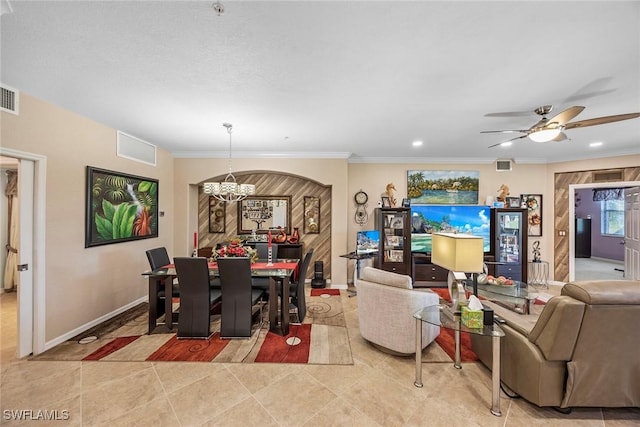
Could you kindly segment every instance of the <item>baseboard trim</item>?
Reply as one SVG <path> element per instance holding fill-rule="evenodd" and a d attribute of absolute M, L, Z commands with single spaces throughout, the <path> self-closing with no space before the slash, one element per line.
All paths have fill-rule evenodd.
<path fill-rule="evenodd" d="M 102 323 L 134 307 L 140 304 L 148 301 L 148 296 L 144 296 L 130 303 L 87 323 L 52 340 L 45 342 L 44 351 L 46 351 L 78 335 L 89 329 Z"/>

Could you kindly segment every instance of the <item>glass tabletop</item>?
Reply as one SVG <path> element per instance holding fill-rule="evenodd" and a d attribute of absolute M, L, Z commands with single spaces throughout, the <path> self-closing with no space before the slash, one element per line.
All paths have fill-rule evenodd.
<path fill-rule="evenodd" d="M 469 328 L 462 324 L 461 320 L 459 315 L 453 315 L 449 313 L 447 309 L 448 307 L 442 304 L 437 305 L 428 306 L 414 314 L 414 318 L 418 319 L 426 323 L 462 332 L 467 332 L 473 334 L 487 336 L 504 336 L 504 333 L 498 324 L 485 325 L 481 328 Z"/>
<path fill-rule="evenodd" d="M 522 282 L 514 281 L 513 285 L 508 286 L 504 285 L 482 284 L 477 284 L 478 295 L 486 298 L 490 300 L 513 304 L 523 304 L 528 303 L 528 300 L 535 299 L 536 295 L 530 294 L 527 288 L 527 285 Z M 473 292 L 473 285 L 470 283 L 466 283 L 464 288 L 468 291 Z"/>
<path fill-rule="evenodd" d="M 251 269 L 252 277 L 289 277 L 296 271 L 299 261 L 298 259 L 274 259 L 272 262 L 273 265 L 268 265 L 266 260 L 259 260 L 251 265 Z M 171 265 L 169 267 L 146 271 L 141 274 L 144 276 L 176 276 L 175 266 Z M 209 263 L 209 272 L 210 276 L 218 276 L 219 272 L 216 263 Z"/>

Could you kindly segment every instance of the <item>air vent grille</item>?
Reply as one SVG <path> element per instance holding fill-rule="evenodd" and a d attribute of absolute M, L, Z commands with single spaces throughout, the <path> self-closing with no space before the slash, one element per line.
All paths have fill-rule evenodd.
<path fill-rule="evenodd" d="M 117 135 L 117 155 L 121 157 L 155 166 L 156 166 L 156 146 L 138 138 L 132 136 L 118 130 Z"/>
<path fill-rule="evenodd" d="M 500 159 L 496 161 L 496 171 L 511 171 L 512 169 L 512 161 L 508 159 Z"/>
<path fill-rule="evenodd" d="M 605 182 L 615 182 L 624 180 L 624 169 L 618 169 L 616 170 L 594 171 L 592 175 L 592 179 L 594 183 Z"/>
<path fill-rule="evenodd" d="M 0 88 L 0 110 L 18 115 L 18 106 L 19 92 L 6 86 L 2 85 Z"/>

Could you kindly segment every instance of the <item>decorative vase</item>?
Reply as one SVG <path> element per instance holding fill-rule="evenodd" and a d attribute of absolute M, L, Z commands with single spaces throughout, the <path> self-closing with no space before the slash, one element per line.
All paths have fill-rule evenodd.
<path fill-rule="evenodd" d="M 298 227 L 294 227 L 294 229 L 293 234 L 286 240 L 290 243 L 293 244 L 298 243 L 299 239 L 299 229 Z"/>
<path fill-rule="evenodd" d="M 284 229 L 280 229 L 278 233 L 278 234 L 273 237 L 273 242 L 276 243 L 285 243 L 287 239 L 287 237 L 286 233 Z"/>

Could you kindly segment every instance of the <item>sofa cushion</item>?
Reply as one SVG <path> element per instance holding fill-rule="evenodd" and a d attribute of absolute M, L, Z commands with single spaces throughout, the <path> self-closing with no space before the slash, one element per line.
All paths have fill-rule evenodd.
<path fill-rule="evenodd" d="M 566 284 L 562 289 L 562 295 L 570 296 L 587 304 L 596 305 L 636 305 L 640 304 L 640 281 L 622 280 L 596 280 L 592 281 L 578 281 Z"/>
<path fill-rule="evenodd" d="M 387 271 L 371 267 L 365 267 L 360 274 L 360 279 L 367 281 L 384 285 L 396 287 L 404 289 L 413 289 L 412 280 L 410 276 Z"/>

